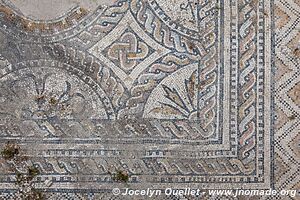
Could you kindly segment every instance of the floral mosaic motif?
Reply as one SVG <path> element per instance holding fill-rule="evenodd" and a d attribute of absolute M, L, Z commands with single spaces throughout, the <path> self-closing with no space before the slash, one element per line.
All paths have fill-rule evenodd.
<path fill-rule="evenodd" d="M 30 70 L 25 70 L 2 78 L 2 83 L 0 88 L 1 102 L 0 109 L 2 115 L 6 115 L 21 119 L 72 119 L 84 117 L 96 112 L 92 111 L 93 106 L 99 105 L 98 112 L 100 113 L 89 116 L 105 118 L 104 110 L 101 111 L 102 103 L 100 102 L 95 103 L 87 102 L 91 99 L 82 94 L 87 92 L 74 86 L 80 84 L 78 80 L 70 79 L 51 70 L 49 73 L 46 67 L 41 69 L 32 71 Z"/>
<path fill-rule="evenodd" d="M 187 96 L 187 98 L 182 98 L 179 94 L 179 93 L 176 89 L 172 89 L 165 85 L 163 85 L 163 88 L 166 94 L 165 96 L 168 100 L 172 101 L 168 104 L 164 103 L 160 103 L 164 106 L 170 109 L 175 113 L 183 116 L 186 118 L 191 119 L 195 118 L 195 117 L 197 110 L 197 100 L 195 97 L 198 90 L 197 91 L 195 84 L 196 75 L 195 71 L 190 78 L 190 79 L 185 81 L 185 89 Z"/>
<path fill-rule="evenodd" d="M 49 118 L 57 116 L 65 117 L 69 117 L 74 114 L 83 112 L 85 109 L 85 98 L 81 93 L 77 93 L 71 94 L 71 86 L 70 82 L 66 81 L 63 87 L 65 89 L 59 93 L 56 94 L 52 91 L 46 92 L 45 89 L 47 80 L 52 74 L 46 74 L 44 77 L 40 78 L 37 77 L 32 74 L 26 74 L 26 77 L 24 77 L 24 81 L 29 82 L 31 82 L 26 79 L 31 79 L 32 84 L 35 86 L 35 93 L 36 91 L 35 100 L 36 106 L 31 106 L 36 108 L 36 110 L 28 110 L 31 108 L 23 108 L 21 109 L 30 117 L 36 118 L 43 117 Z M 30 98 L 30 94 L 23 95 L 18 96 L 24 98 Z M 10 86 L 13 88 L 20 83 L 17 82 Z M 80 106 L 74 106 L 77 102 Z M 68 112 L 64 112 L 67 108 Z M 72 109 L 68 108 L 72 107 Z"/>
<path fill-rule="evenodd" d="M 174 74 L 174 76 L 167 78 L 154 90 L 150 96 L 146 105 L 145 110 L 144 116 L 152 118 L 163 118 L 184 119 L 195 120 L 197 119 L 198 93 L 199 92 L 197 80 L 197 76 L 198 72 L 190 70 L 187 77 L 186 76 L 178 77 L 180 75 L 185 75 L 186 73 L 184 68 Z M 192 69 L 196 68 L 194 66 Z"/>

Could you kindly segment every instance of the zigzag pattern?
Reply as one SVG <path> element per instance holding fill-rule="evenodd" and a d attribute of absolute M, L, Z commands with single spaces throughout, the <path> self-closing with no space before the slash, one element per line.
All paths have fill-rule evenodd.
<path fill-rule="evenodd" d="M 295 190 L 299 189 L 300 178 L 299 169 L 299 141 L 300 117 L 298 95 L 299 89 L 297 86 L 300 80 L 300 69 L 299 71 L 300 58 L 298 53 L 300 37 L 300 5 L 298 1 L 292 0 L 280 0 L 275 2 L 275 14 L 278 18 L 275 22 L 276 33 L 275 42 L 276 47 L 275 52 L 276 59 L 275 63 L 276 69 L 276 79 L 274 91 L 275 95 L 275 103 L 277 107 L 276 115 L 277 114 L 275 133 L 275 140 L 274 142 L 276 155 L 275 158 L 275 183 L 274 185 L 277 190 Z"/>

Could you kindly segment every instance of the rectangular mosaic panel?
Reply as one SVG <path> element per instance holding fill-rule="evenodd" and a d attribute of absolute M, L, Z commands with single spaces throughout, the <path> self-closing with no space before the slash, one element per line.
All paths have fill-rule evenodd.
<path fill-rule="evenodd" d="M 123 188 L 124 184 L 114 182 L 109 172 L 114 169 L 126 170 L 130 176 L 128 183 L 133 188 L 152 187 L 161 189 L 172 186 L 180 188 L 191 185 L 202 188 L 240 188 L 267 189 L 272 186 L 272 120 L 273 110 L 272 93 L 272 22 L 272 0 L 235 1 L 231 0 L 175 0 L 120 0 L 109 6 L 103 5 L 89 12 L 81 7 L 73 8 L 56 20 L 37 21 L 26 17 L 10 4 L 3 4 L 0 8 L 0 134 L 2 147 L 9 142 L 18 143 L 23 156 L 29 157 L 17 171 L 23 172 L 31 164 L 37 167 L 41 173 L 37 178 L 42 188 L 49 192 L 88 191 L 99 193 L 116 187 Z M 3 161 L 0 176 L 0 191 L 16 190 L 15 182 L 16 176 L 10 169 L 20 163 Z"/>

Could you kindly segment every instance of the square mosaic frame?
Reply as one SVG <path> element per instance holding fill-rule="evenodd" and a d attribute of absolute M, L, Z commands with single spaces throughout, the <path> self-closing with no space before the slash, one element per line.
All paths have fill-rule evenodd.
<path fill-rule="evenodd" d="M 98 165 L 110 165 L 123 166 L 133 173 L 131 183 L 135 185 L 141 184 L 145 187 L 154 185 L 160 189 L 175 184 L 179 187 L 195 184 L 202 188 L 226 188 L 230 187 L 269 188 L 271 183 L 271 123 L 272 116 L 271 87 L 271 17 L 264 13 L 271 13 L 271 1 L 255 1 L 241 5 L 233 1 L 225 0 L 212 5 L 203 5 L 217 11 L 218 16 L 224 15 L 224 21 L 216 21 L 225 29 L 218 31 L 217 39 L 211 44 L 209 36 L 207 41 L 194 39 L 194 32 L 169 23 L 170 31 L 178 32 L 183 35 L 188 33 L 197 51 L 189 49 L 189 44 L 185 41 L 185 50 L 180 50 L 175 41 L 166 53 L 190 53 L 196 57 L 200 55 L 200 61 L 190 61 L 192 66 L 198 67 L 197 76 L 204 72 L 200 70 L 209 67 L 210 51 L 214 47 L 219 50 L 219 68 L 224 67 L 223 71 L 225 92 L 222 101 L 223 113 L 230 113 L 229 117 L 224 115 L 222 133 L 214 135 L 217 142 L 209 140 L 195 141 L 191 134 L 194 127 L 203 129 L 206 118 L 198 115 L 195 120 L 159 119 L 140 119 L 138 112 L 126 119 L 122 117 L 110 115 L 107 120 L 99 119 L 63 119 L 57 125 L 61 127 L 68 126 L 68 122 L 79 120 L 103 136 L 86 138 L 86 134 L 72 140 L 72 129 L 66 129 L 68 137 L 42 139 L 35 136 L 23 138 L 19 136 L 15 137 L 3 136 L 1 141 L 16 140 L 29 151 L 34 163 L 38 163 L 40 159 L 60 169 L 60 161 L 48 161 L 55 157 L 64 160 L 70 168 L 71 176 L 63 173 L 56 175 L 41 175 L 41 180 L 52 179 L 54 182 L 49 191 L 55 188 L 66 189 L 91 189 L 95 191 L 115 187 L 111 182 L 110 176 L 103 171 L 99 172 Z M 80 78 L 91 88 L 97 90 L 98 85 L 104 87 L 98 74 L 111 73 L 118 83 L 120 78 L 115 77 L 113 69 L 105 66 L 105 60 L 98 57 L 98 53 L 94 49 L 103 35 L 108 35 L 115 27 L 110 29 L 105 26 L 104 15 L 119 7 L 123 11 L 115 15 L 117 21 L 126 25 L 130 21 L 136 21 L 133 25 L 129 25 L 133 31 L 138 32 L 143 28 L 146 36 L 138 38 L 142 41 L 153 42 L 156 38 L 147 31 L 147 20 L 137 22 L 136 13 L 138 8 L 142 12 L 152 11 L 157 14 L 158 7 L 155 1 L 137 1 L 137 7 L 133 6 L 134 2 L 120 1 L 115 7 L 97 10 L 89 20 L 78 24 L 79 34 L 74 30 L 54 36 L 50 34 L 39 38 L 29 35 L 22 37 L 25 42 L 18 44 L 20 58 L 15 60 L 10 57 L 10 51 L 1 52 L 9 64 L 2 68 L 1 77 L 20 69 L 48 66 L 58 69 L 66 70 Z M 82 166 L 93 165 L 92 159 L 101 158 L 98 163 L 90 168 L 91 173 L 82 177 L 76 177 L 75 172 L 71 164 L 73 159 L 80 162 Z M 167 140 L 150 140 L 164 135 L 171 140 L 175 137 L 170 132 L 179 134 L 184 126 L 189 127 L 187 139 L 173 140 L 173 143 L 166 145 Z M 81 54 L 86 63 L 79 65 L 67 55 L 73 48 L 77 55 Z M 7 179 L 7 174 L 2 174 L 0 188 L 13 188 L 12 176 Z M 43 127 L 40 123 L 40 134 L 53 130 L 54 126 L 39 119 L 34 119 L 42 121 Z M 5 132 L 9 132 L 16 121 L 10 122 L 6 118 L 2 118 Z M 1 27 L 7 33 L 13 29 L 4 20 Z M 100 96 L 101 102 L 110 102 L 113 95 Z M 145 129 L 154 131 L 153 138 L 145 137 Z M 100 60 L 101 66 L 89 61 L 89 56 Z M 124 140 L 119 137 L 123 134 L 121 130 L 126 130 L 129 136 Z M 118 110 L 108 104 L 106 110 Z M 98 31 L 96 37 L 93 31 L 98 28 L 104 30 Z M 246 96 L 244 102 L 239 99 L 242 94 Z M 168 18 L 162 18 L 163 23 L 168 23 Z M 161 54 L 159 58 L 154 58 L 155 62 L 160 62 Z M 157 51 L 160 47 L 153 45 L 153 49 Z M 198 106 L 197 113 L 204 109 Z M 201 167 L 196 166 L 190 167 L 195 162 Z M 171 166 L 177 166 L 178 171 L 174 170 Z M 220 32 L 224 33 L 224 39 L 221 38 Z M 17 34 L 12 34 L 17 38 L 22 36 Z M 190 168 L 199 169 L 197 173 Z M 94 24 L 103 24 L 100 28 Z M 90 155 L 90 159 L 81 159 Z M 177 178 L 170 180 L 170 175 Z M 143 176 L 135 175 L 135 171 Z M 254 129 L 249 131 L 249 125 Z M 35 150 L 29 150 L 33 145 Z M 163 163 L 164 170 L 159 163 Z M 142 125 L 140 129 L 136 124 Z M 223 49 L 218 45 L 223 44 Z M 245 95 L 250 91 L 250 96 Z M 132 84 L 136 84 L 133 79 Z"/>

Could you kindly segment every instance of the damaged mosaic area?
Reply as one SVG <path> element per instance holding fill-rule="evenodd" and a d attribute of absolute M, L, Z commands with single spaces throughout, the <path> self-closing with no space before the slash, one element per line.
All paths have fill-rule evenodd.
<path fill-rule="evenodd" d="M 112 188 L 153 189 L 179 188 L 222 189 L 299 189 L 299 67 L 300 3 L 296 0 L 247 0 L 243 1 L 223 0 L 98 0 L 90 1 L 2 0 L 0 6 L 0 139 L 1 149 L 0 198 L 5 199 L 141 199 L 145 197 L 113 196 Z M 216 197 L 205 194 L 197 197 L 160 196 L 155 199 L 235 199 L 231 197 Z M 257 199 L 290 199 L 294 197 L 257 197 Z"/>

